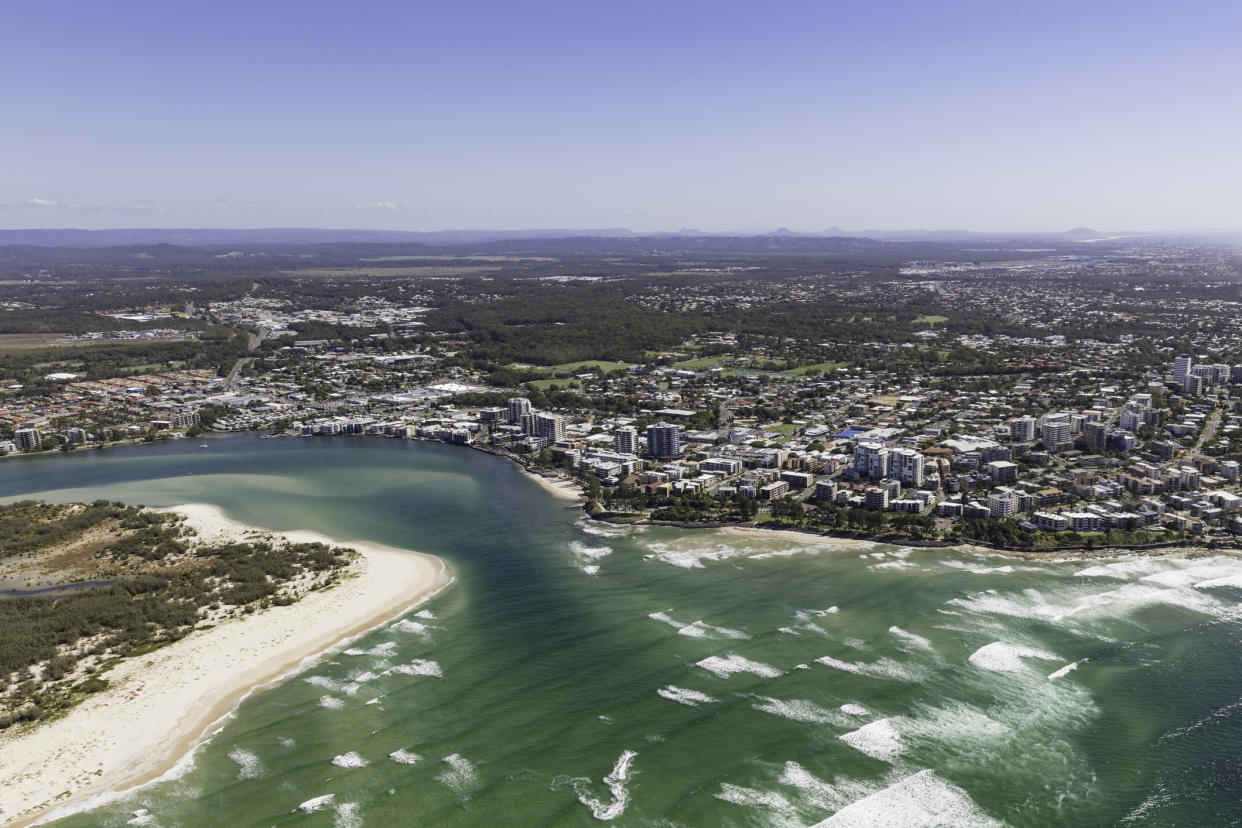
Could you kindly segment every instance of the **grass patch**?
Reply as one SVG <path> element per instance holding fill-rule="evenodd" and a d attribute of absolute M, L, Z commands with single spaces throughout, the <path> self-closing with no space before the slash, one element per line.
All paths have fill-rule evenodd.
<path fill-rule="evenodd" d="M 704 357 L 673 363 L 671 367 L 681 370 L 699 370 L 713 367 L 733 361 L 734 357 L 728 354 L 723 355 Z"/>
<path fill-rule="evenodd" d="M 597 369 L 606 374 L 616 371 L 625 370 L 633 367 L 631 363 L 595 360 L 589 360 L 542 367 L 536 369 L 543 373 L 582 372 Z"/>
<path fill-rule="evenodd" d="M 913 320 L 913 324 L 930 324 L 934 325 L 948 321 L 948 317 L 940 315 L 922 315 Z"/>
<path fill-rule="evenodd" d="M 805 376 L 814 371 L 818 371 L 821 373 L 828 373 L 846 365 L 846 363 L 840 362 L 824 362 L 803 366 L 781 373 L 791 376 Z"/>
<path fill-rule="evenodd" d="M 572 379 L 560 379 L 551 378 L 531 381 L 524 384 L 530 387 L 542 390 L 576 388 L 580 387 L 579 381 Z"/>

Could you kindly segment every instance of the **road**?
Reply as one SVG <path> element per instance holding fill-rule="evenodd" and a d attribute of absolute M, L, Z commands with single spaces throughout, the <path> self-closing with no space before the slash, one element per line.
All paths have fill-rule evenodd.
<path fill-rule="evenodd" d="M 1212 414 L 1201 433 L 1200 437 L 1191 453 L 1190 458 L 1192 461 L 1202 455 L 1202 447 L 1210 442 L 1214 437 L 1219 427 L 1222 413 L 1220 408 L 1213 410 Z"/>
<path fill-rule="evenodd" d="M 239 390 L 238 380 L 242 370 L 248 363 L 252 361 L 253 357 L 248 356 L 241 358 L 235 363 L 223 384 L 225 391 L 235 392 Z M 248 350 L 252 351 L 256 350 L 270 332 L 267 328 L 260 328 L 257 333 L 253 332 L 248 333 Z"/>

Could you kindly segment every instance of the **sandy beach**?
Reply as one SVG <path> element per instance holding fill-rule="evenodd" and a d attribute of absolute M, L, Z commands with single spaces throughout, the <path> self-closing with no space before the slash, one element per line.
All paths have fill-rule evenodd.
<path fill-rule="evenodd" d="M 342 583 L 330 589 L 309 594 L 293 605 L 273 608 L 195 632 L 180 641 L 148 654 L 121 662 L 108 673 L 109 688 L 83 702 L 64 717 L 23 732 L 11 731 L 0 738 L 0 824 L 23 825 L 59 814 L 85 802 L 150 782 L 180 765 L 248 693 L 306 667 L 360 635 L 428 599 L 449 584 L 453 577 L 445 564 L 434 556 L 363 542 L 343 542 L 311 531 L 271 533 L 294 542 L 316 542 L 353 548 L 360 553 Z M 206 539 L 238 538 L 257 529 L 228 519 L 218 508 L 203 504 L 188 504 L 168 509 L 188 516 L 187 523 Z"/>
<path fill-rule="evenodd" d="M 560 499 L 575 502 L 579 504 L 585 503 L 586 499 L 579 484 L 562 478 L 549 478 L 532 471 L 523 469 L 524 473 L 547 491 Z"/>

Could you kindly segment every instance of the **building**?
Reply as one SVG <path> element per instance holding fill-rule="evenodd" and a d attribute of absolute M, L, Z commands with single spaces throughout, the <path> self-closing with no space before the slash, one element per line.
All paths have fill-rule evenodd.
<path fill-rule="evenodd" d="M 810 487 L 814 482 L 814 475 L 805 472 L 791 471 L 782 471 L 780 474 L 780 479 L 788 483 L 792 490 L 801 491 Z"/>
<path fill-rule="evenodd" d="M 835 480 L 821 480 L 816 483 L 814 498 L 817 502 L 827 503 L 832 502 L 835 497 L 837 488 Z"/>
<path fill-rule="evenodd" d="M 908 487 L 917 487 L 922 485 L 924 481 L 925 458 L 921 453 L 912 449 L 897 448 L 891 451 L 889 455 L 889 476 L 895 478 Z"/>
<path fill-rule="evenodd" d="M 698 468 L 702 472 L 713 472 L 722 474 L 728 476 L 739 474 L 742 469 L 742 464 L 740 460 L 730 458 L 716 457 L 701 461 Z"/>
<path fill-rule="evenodd" d="M 1194 362 L 1193 356 L 1184 354 L 1176 357 L 1173 364 L 1173 375 L 1175 383 L 1180 387 L 1184 388 L 1187 377 L 1191 375 Z"/>
<path fill-rule="evenodd" d="M 1010 431 L 1011 441 L 1015 443 L 1026 443 L 1034 441 L 1036 432 L 1036 421 L 1034 417 L 1028 416 L 1023 416 L 1012 421 L 1010 425 Z"/>
<path fill-rule="evenodd" d="M 889 494 L 886 489 L 878 487 L 871 487 L 866 490 L 864 498 L 864 505 L 865 509 L 882 511 L 887 510 L 889 502 Z"/>
<path fill-rule="evenodd" d="M 680 456 L 681 451 L 680 440 L 681 426 L 661 421 L 647 427 L 646 431 L 647 447 L 648 453 L 654 457 L 661 458 Z"/>
<path fill-rule="evenodd" d="M 614 449 L 619 453 L 636 455 L 640 453 L 639 438 L 636 429 L 630 426 L 626 426 L 617 429 L 614 435 Z"/>
<path fill-rule="evenodd" d="M 29 428 L 19 428 L 14 431 L 13 441 L 19 450 L 31 450 L 39 448 L 41 444 L 41 438 L 37 429 Z"/>
<path fill-rule="evenodd" d="M 987 499 L 987 506 L 991 517 L 995 519 L 1000 519 L 1012 517 L 1017 513 L 1017 501 L 1006 492 L 990 493 Z"/>
<path fill-rule="evenodd" d="M 1068 521 L 1069 527 L 1072 531 L 1079 532 L 1096 532 L 1101 531 L 1101 527 L 1102 519 L 1100 515 L 1092 512 L 1064 512 L 1060 515 Z"/>
<path fill-rule="evenodd" d="M 1071 443 L 1072 437 L 1072 430 L 1071 415 L 1065 411 L 1057 413 L 1044 415 L 1040 420 L 1041 444 L 1045 449 L 1054 450 L 1061 444 Z"/>
<path fill-rule="evenodd" d="M 1034 513 L 1035 524 L 1039 530 L 1055 532 L 1066 531 L 1069 527 L 1069 520 L 1060 514 L 1049 512 L 1039 511 Z"/>
<path fill-rule="evenodd" d="M 889 476 L 890 470 L 890 450 L 881 444 L 867 443 L 861 443 L 854 449 L 853 468 L 858 475 L 878 480 Z"/>
<path fill-rule="evenodd" d="M 986 464 L 986 469 L 992 482 L 1003 484 L 1016 481 L 1018 476 L 1018 465 L 1009 461 L 994 461 Z"/>
<path fill-rule="evenodd" d="M 779 480 L 765 485 L 759 489 L 759 498 L 765 500 L 773 500 L 784 496 L 789 493 L 789 485 L 787 481 Z"/>
<path fill-rule="evenodd" d="M 69 428 L 66 434 L 69 443 L 74 444 L 79 444 L 87 442 L 88 436 L 86 431 L 81 428 Z"/>
<path fill-rule="evenodd" d="M 534 424 L 533 435 L 549 443 L 565 440 L 565 419 L 561 415 L 546 413 L 534 414 Z"/>
<path fill-rule="evenodd" d="M 522 397 L 509 398 L 507 403 L 508 417 L 509 424 L 521 425 L 524 417 L 533 413 L 529 399 Z"/>

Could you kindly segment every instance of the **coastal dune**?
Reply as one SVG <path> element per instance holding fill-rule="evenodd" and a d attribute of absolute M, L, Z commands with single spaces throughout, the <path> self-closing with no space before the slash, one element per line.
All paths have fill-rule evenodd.
<path fill-rule="evenodd" d="M 327 590 L 310 593 L 292 605 L 272 608 L 194 632 L 178 642 L 142 656 L 124 660 L 108 673 L 109 689 L 88 698 L 63 717 L 26 731 L 14 730 L 0 738 L 0 825 L 26 825 L 37 819 L 53 817 L 98 799 L 151 782 L 179 767 L 241 701 L 255 689 L 296 672 L 322 656 L 433 596 L 453 580 L 447 566 L 434 556 L 363 542 L 343 542 L 309 531 L 269 533 L 227 518 L 216 506 L 189 504 L 167 509 L 187 516 L 187 524 L 206 540 L 242 539 L 247 533 L 258 531 L 299 543 L 315 542 L 352 548 L 358 552 L 341 583 Z"/>

